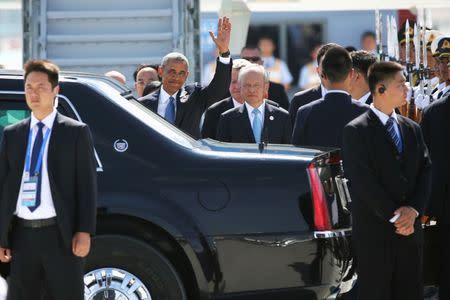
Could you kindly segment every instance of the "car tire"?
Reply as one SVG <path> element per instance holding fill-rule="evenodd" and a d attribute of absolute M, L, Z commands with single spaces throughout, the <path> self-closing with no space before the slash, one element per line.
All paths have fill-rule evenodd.
<path fill-rule="evenodd" d="M 116 295 L 121 293 L 128 296 L 132 293 L 136 293 L 130 299 L 175 300 L 185 300 L 187 299 L 183 284 L 177 272 L 168 259 L 163 256 L 160 252 L 150 245 L 139 240 L 121 235 L 101 235 L 93 239 L 91 251 L 86 261 L 85 271 L 85 299 L 98 300 L 116 299 Z M 149 295 L 143 295 L 144 291 L 149 293 Z M 94 278 L 94 282 L 90 283 L 91 278 Z M 136 285 L 142 285 L 137 288 Z"/>

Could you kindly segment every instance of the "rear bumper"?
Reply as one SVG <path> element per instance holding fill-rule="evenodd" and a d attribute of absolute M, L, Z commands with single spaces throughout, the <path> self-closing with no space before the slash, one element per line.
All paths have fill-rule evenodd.
<path fill-rule="evenodd" d="M 352 232 L 352 229 L 350 228 L 343 228 L 345 229 L 341 229 L 326 231 L 316 231 L 312 234 L 314 234 L 314 238 L 319 239 L 328 239 L 335 238 L 350 237 Z"/>

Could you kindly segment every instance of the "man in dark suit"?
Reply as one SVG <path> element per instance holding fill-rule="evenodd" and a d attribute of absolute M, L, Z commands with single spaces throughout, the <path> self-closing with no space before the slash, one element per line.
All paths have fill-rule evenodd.
<path fill-rule="evenodd" d="M 345 125 L 352 120 L 369 109 L 367 105 L 353 101 L 349 93 L 352 81 L 353 72 L 351 59 L 349 53 L 343 48 L 339 46 L 335 46 L 327 51 L 322 60 L 321 65 L 321 72 L 320 76 L 328 82 L 329 89 L 324 99 L 320 99 L 303 106 L 298 111 L 292 137 L 292 144 L 296 145 L 307 146 L 342 147 L 342 131 Z"/>
<path fill-rule="evenodd" d="M 284 86 L 281 84 L 270 81 L 268 88 L 268 94 L 267 98 L 274 102 L 278 103 L 279 106 L 287 111 L 289 108 L 289 102 L 287 94 L 286 94 Z M 251 62 L 263 66 L 263 61 L 261 55 L 261 50 L 256 46 L 245 46 L 241 51 L 240 57 L 247 60 Z"/>
<path fill-rule="evenodd" d="M 392 62 L 380 62 L 373 65 L 369 71 L 369 86 L 374 99 L 370 110 L 349 123 L 344 129 L 343 138 L 343 160 L 346 177 L 350 180 L 350 191 L 352 199 L 353 231 L 353 240 L 357 262 L 358 282 L 358 299 L 371 300 L 387 299 L 392 300 L 423 300 L 422 259 L 423 234 L 419 216 L 422 215 L 430 191 L 431 175 L 431 161 L 419 126 L 411 120 L 395 113 L 395 108 L 403 104 L 406 99 L 407 88 L 402 66 Z"/>
<path fill-rule="evenodd" d="M 240 91 L 240 85 L 238 81 L 238 77 L 240 69 L 251 64 L 250 62 L 244 59 L 234 59 L 233 63 L 230 88 L 229 89 L 231 96 L 224 99 L 210 106 L 205 113 L 204 118 L 203 124 L 201 132 L 203 138 L 209 138 L 216 139 L 217 128 L 218 124 L 221 114 L 233 108 L 241 106 L 245 102 L 241 96 Z M 266 99 L 265 101 L 272 106 L 279 107 L 278 103 Z"/>
<path fill-rule="evenodd" d="M 96 216 L 96 169 L 92 139 L 89 128 L 84 124 L 60 115 L 53 106 L 59 90 L 58 81 L 58 67 L 50 61 L 35 60 L 27 63 L 25 67 L 25 88 L 26 102 L 32 112 L 32 117 L 5 128 L 0 150 L 0 261 L 11 262 L 8 299 L 15 300 L 40 299 L 40 292 L 44 285 L 52 299 L 66 299 L 81 300 L 84 294 L 83 273 L 84 258 L 90 250 L 90 235 L 95 232 Z"/>
<path fill-rule="evenodd" d="M 244 68 L 240 71 L 238 80 L 240 84 L 241 97 L 245 100 L 244 105 L 230 110 L 222 114 L 219 121 L 217 132 L 216 139 L 224 142 L 247 143 L 272 143 L 285 144 L 289 143 L 291 131 L 291 127 L 288 112 L 281 108 L 275 107 L 266 103 L 264 99 L 266 89 L 269 82 L 267 74 L 262 66 L 258 65 L 251 65 Z"/>
<path fill-rule="evenodd" d="M 211 31 L 210 34 L 219 51 L 220 56 L 217 61 L 217 65 L 215 74 L 210 84 L 206 87 L 202 87 L 198 84 L 183 86 L 189 74 L 188 69 L 188 61 L 186 57 L 180 53 L 170 53 L 163 58 L 161 65 L 158 70 L 159 74 L 162 79 L 162 84 L 161 88 L 150 94 L 138 99 L 142 104 L 165 119 L 196 139 L 200 137 L 200 121 L 204 112 L 209 106 L 222 99 L 226 96 L 230 84 L 231 76 L 231 62 L 229 48 L 231 25 L 228 18 L 219 19 L 217 38 Z"/>
<path fill-rule="evenodd" d="M 425 142 L 428 147 L 432 161 L 432 184 L 430 200 L 426 210 L 426 215 L 436 217 L 439 225 L 441 249 L 441 264 L 439 288 L 439 299 L 450 299 L 450 287 L 447 282 L 450 277 L 450 178 L 450 95 L 434 102 L 423 111 L 421 125 Z"/>
<path fill-rule="evenodd" d="M 229 89 L 231 96 L 224 99 L 210 106 L 205 113 L 204 120 L 201 132 L 203 138 L 209 138 L 216 139 L 217 128 L 220 116 L 222 113 L 236 107 L 241 106 L 244 102 L 241 96 L 240 91 L 240 86 L 238 81 L 238 77 L 240 69 L 251 64 L 250 62 L 244 59 L 234 59 L 233 62 L 231 77 L 231 81 Z"/>
<path fill-rule="evenodd" d="M 293 126 L 295 123 L 298 109 L 302 106 L 324 97 L 327 92 L 327 83 L 325 79 L 321 77 L 321 85 L 312 88 L 304 91 L 297 92 L 294 96 L 290 103 L 289 112 Z M 320 77 L 321 71 L 321 61 L 325 54 L 328 50 L 339 45 L 333 43 L 329 43 L 320 47 L 317 56 L 317 62 L 318 66 L 317 71 Z"/>
<path fill-rule="evenodd" d="M 350 93 L 353 99 L 362 103 L 369 105 L 373 102 L 368 83 L 368 79 L 367 75 L 369 67 L 376 62 L 376 57 L 371 53 L 364 50 L 360 50 L 358 51 L 354 51 L 350 53 L 352 60 L 354 71 L 353 81 L 351 87 Z"/>

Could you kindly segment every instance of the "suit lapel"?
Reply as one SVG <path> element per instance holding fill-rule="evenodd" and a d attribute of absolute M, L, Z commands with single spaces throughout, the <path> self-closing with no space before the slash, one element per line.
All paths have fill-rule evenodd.
<path fill-rule="evenodd" d="M 49 176 L 49 180 L 53 178 L 53 167 L 58 159 L 58 153 L 62 153 L 60 148 L 64 143 L 64 134 L 62 131 L 62 127 L 64 126 L 64 122 L 61 117 L 60 113 L 57 113 L 54 121 L 50 139 L 48 148 L 47 163 L 47 167 Z"/>
<path fill-rule="evenodd" d="M 266 142 L 270 141 L 271 128 L 273 127 L 273 123 L 275 119 L 274 114 L 273 116 L 274 112 L 272 106 L 265 103 L 265 106 L 264 121 L 262 134 L 261 141 Z"/>
<path fill-rule="evenodd" d="M 405 159 L 407 159 L 407 153 L 408 155 L 410 149 L 412 148 L 410 143 L 411 141 L 410 131 L 407 123 L 403 120 L 401 116 L 398 116 L 397 121 L 398 119 L 399 130 L 400 132 L 403 149 L 403 153 L 402 153 Z"/>
<path fill-rule="evenodd" d="M 185 98 L 190 96 L 184 86 L 178 92 L 176 96 L 176 114 L 175 125 L 179 128 L 182 120 L 183 120 L 185 112 L 185 108 L 187 100 L 187 98 Z M 180 100 L 183 99 L 183 101 Z"/>
<path fill-rule="evenodd" d="M 161 88 L 160 88 L 157 90 L 149 96 L 149 98 L 142 101 L 144 104 L 145 105 L 155 113 L 157 114 L 158 110 L 159 99 Z"/>
<path fill-rule="evenodd" d="M 232 97 L 229 97 L 227 102 L 227 106 L 225 111 L 226 111 L 230 109 L 234 108 L 234 103 Z"/>
<path fill-rule="evenodd" d="M 18 145 L 18 149 L 20 149 L 18 159 L 19 168 L 21 171 L 24 167 L 25 162 L 26 150 L 28 142 L 30 128 L 31 118 L 29 118 L 25 120 L 24 119 L 23 123 L 18 130 L 18 140 L 17 138 Z"/>
<path fill-rule="evenodd" d="M 322 90 L 322 86 L 320 85 L 316 87 L 315 90 L 315 97 L 319 97 L 316 99 L 320 99 L 323 98 L 322 95 L 323 94 Z"/>
<path fill-rule="evenodd" d="M 238 113 L 239 113 L 240 126 L 238 127 L 245 131 L 246 132 L 249 139 L 250 143 L 256 143 L 253 133 L 253 132 L 248 115 L 248 112 L 245 104 L 243 104 L 239 109 Z"/>

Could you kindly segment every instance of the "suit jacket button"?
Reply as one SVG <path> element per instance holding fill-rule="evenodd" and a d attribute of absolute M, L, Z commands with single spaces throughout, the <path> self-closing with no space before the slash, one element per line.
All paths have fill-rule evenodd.
<path fill-rule="evenodd" d="M 396 155 L 395 158 L 396 160 L 400 160 L 400 156 L 398 155 Z"/>

